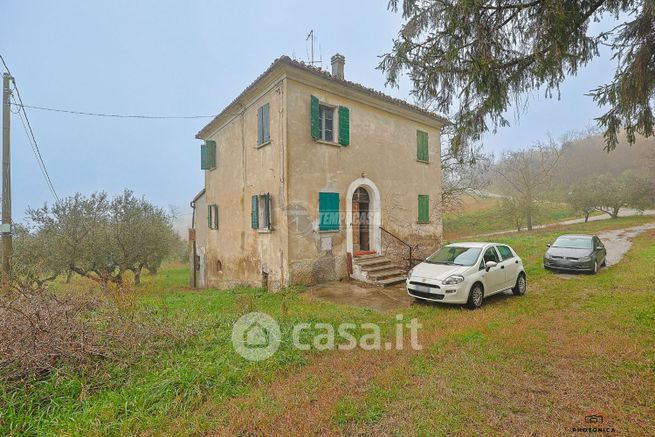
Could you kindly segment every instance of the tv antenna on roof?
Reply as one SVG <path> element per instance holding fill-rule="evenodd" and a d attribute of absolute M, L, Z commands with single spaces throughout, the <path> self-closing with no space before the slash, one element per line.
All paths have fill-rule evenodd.
<path fill-rule="evenodd" d="M 321 59 L 317 61 L 314 56 L 315 35 L 313 29 L 309 32 L 309 33 L 306 38 L 306 42 L 311 40 L 311 56 L 308 56 L 308 63 L 313 66 L 316 64 L 321 64 L 322 62 L 322 57 Z"/>

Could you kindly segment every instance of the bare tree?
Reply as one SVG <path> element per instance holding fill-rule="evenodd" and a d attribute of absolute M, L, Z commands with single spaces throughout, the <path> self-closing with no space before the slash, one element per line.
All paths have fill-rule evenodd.
<path fill-rule="evenodd" d="M 501 158 L 500 162 L 493 167 L 493 171 L 500 177 L 504 191 L 518 201 L 524 209 L 526 217 L 526 227 L 530 231 L 533 227 L 534 204 L 538 197 L 549 184 L 559 162 L 560 156 L 560 149 L 550 139 L 549 144 L 538 143 L 527 149 L 505 152 Z"/>
<path fill-rule="evenodd" d="M 450 211 L 458 209 L 461 205 L 462 199 L 464 195 L 480 189 L 488 182 L 488 171 L 493 157 L 484 153 L 481 145 L 474 148 L 461 149 L 459 153 L 454 153 L 452 149 L 448 148 L 441 156 L 442 177 L 442 203 L 444 211 Z"/>

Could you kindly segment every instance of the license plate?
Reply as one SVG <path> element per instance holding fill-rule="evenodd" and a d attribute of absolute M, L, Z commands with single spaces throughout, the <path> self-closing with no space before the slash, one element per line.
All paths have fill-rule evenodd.
<path fill-rule="evenodd" d="M 429 287 L 421 285 L 415 285 L 415 290 L 420 292 L 431 293 L 432 291 L 431 287 Z"/>

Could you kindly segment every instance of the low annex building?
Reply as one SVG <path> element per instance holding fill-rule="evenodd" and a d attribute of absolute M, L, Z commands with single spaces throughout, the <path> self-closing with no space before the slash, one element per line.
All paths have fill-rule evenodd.
<path fill-rule="evenodd" d="M 441 128 L 449 122 L 442 117 L 405 102 L 344 79 L 344 57 L 338 54 L 332 57 L 332 74 L 284 56 L 277 60 L 216 117 L 195 136 L 201 140 L 201 168 L 205 174 L 205 188 L 194 200 L 193 228 L 190 233 L 194 250 L 192 256 L 192 286 L 226 288 L 238 285 L 262 286 L 274 289 L 295 284 L 311 284 L 351 277 L 364 280 L 370 279 L 355 260 L 360 255 L 370 256 L 385 255 L 400 265 L 407 260 L 406 248 L 413 246 L 413 256 L 425 255 L 439 245 L 442 235 L 440 146 Z M 390 283 L 394 277 L 389 269 Z"/>

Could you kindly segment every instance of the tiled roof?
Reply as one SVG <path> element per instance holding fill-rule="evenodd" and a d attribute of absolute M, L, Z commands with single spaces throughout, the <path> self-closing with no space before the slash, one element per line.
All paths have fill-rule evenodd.
<path fill-rule="evenodd" d="M 268 68 L 249 85 L 209 123 L 195 136 L 199 139 L 204 131 L 226 112 L 231 107 L 239 101 L 245 94 L 262 80 L 274 69 L 279 65 L 283 64 L 304 70 L 324 79 L 349 87 L 377 98 L 397 105 L 446 124 L 450 123 L 448 119 L 442 116 L 409 103 L 404 100 L 389 96 L 381 92 L 354 82 L 343 79 L 339 79 L 328 72 L 319 68 L 305 63 L 301 61 L 294 60 L 287 56 L 282 56 L 274 61 Z"/>

